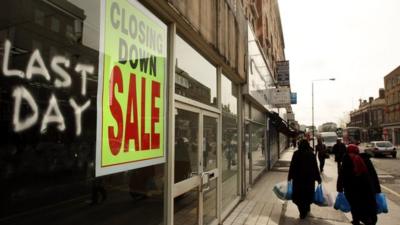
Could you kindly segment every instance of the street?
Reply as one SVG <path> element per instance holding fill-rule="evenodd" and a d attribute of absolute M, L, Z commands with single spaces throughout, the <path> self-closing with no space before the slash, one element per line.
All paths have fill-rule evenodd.
<path fill-rule="evenodd" d="M 389 156 L 377 156 L 371 158 L 376 170 L 382 187 L 382 191 L 386 194 L 389 199 L 395 203 L 400 206 L 400 158 L 393 158 Z M 360 152 L 364 152 L 365 144 L 360 144 Z"/>
<path fill-rule="evenodd" d="M 261 180 L 255 185 L 246 198 L 223 223 L 225 225 L 250 224 L 293 225 L 291 224 L 311 225 L 315 224 L 332 225 L 341 225 L 350 224 L 352 218 L 350 213 L 346 213 L 333 209 L 333 207 L 320 207 L 314 204 L 311 205 L 311 213 L 307 219 L 303 220 L 299 220 L 297 207 L 290 201 L 283 202 L 275 197 L 271 190 L 274 184 L 280 181 L 287 179 L 287 175 L 292 155 L 294 149 L 290 149 L 283 154 L 281 158 L 271 171 L 265 174 Z M 381 158 L 371 158 L 374 164 L 381 182 L 382 191 L 386 194 L 388 202 L 389 214 L 378 214 L 378 225 L 395 224 L 400 220 L 399 214 L 400 206 L 400 188 L 395 186 L 395 182 L 399 183 L 400 177 L 395 175 L 400 173 L 399 159 L 379 157 Z M 333 156 L 326 161 L 324 173 L 322 173 L 323 185 L 329 193 L 336 193 L 337 171 Z"/>
<path fill-rule="evenodd" d="M 383 157 L 375 157 L 371 159 L 377 171 L 378 175 L 382 188 L 382 192 L 384 192 L 390 200 L 400 206 L 400 159 L 398 158 L 387 157 L 381 156 Z"/>

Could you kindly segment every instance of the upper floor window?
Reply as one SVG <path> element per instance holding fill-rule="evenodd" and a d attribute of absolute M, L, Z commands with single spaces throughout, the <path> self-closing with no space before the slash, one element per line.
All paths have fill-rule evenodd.
<path fill-rule="evenodd" d="M 176 36 L 176 66 L 175 93 L 211 106 L 217 106 L 217 69 L 215 67 L 179 36 Z"/>
<path fill-rule="evenodd" d="M 52 31 L 57 32 L 57 33 L 60 32 L 60 20 L 58 18 L 54 17 L 52 17 L 51 20 L 51 26 L 50 26 Z"/>

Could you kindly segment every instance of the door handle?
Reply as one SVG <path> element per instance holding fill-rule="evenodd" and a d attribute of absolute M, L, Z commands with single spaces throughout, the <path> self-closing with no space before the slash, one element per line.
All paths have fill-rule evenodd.
<path fill-rule="evenodd" d="M 202 192 L 206 192 L 206 191 L 210 190 L 210 177 L 211 173 L 207 172 L 203 172 L 201 176 L 201 190 Z M 205 180 L 206 178 L 206 183 L 204 182 Z"/>

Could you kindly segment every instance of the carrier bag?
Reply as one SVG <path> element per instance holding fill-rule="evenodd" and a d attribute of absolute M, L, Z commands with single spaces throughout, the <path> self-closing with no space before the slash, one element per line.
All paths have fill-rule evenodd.
<path fill-rule="evenodd" d="M 337 196 L 335 201 L 334 208 L 343 212 L 350 212 L 351 208 L 349 203 L 346 198 L 343 192 L 339 192 Z"/>
<path fill-rule="evenodd" d="M 290 181 L 285 181 L 283 182 L 278 183 L 273 187 L 273 191 L 278 198 L 282 200 L 291 200 L 292 198 L 293 189 L 292 182 Z"/>
<path fill-rule="evenodd" d="M 380 213 L 388 213 L 388 207 L 386 199 L 385 194 L 381 193 L 377 193 L 375 196 L 377 205 L 377 211 L 378 215 Z"/>
<path fill-rule="evenodd" d="M 319 206 L 333 206 L 333 200 L 331 196 L 328 193 L 323 187 L 322 184 L 319 184 L 316 189 L 314 195 L 314 203 Z"/>

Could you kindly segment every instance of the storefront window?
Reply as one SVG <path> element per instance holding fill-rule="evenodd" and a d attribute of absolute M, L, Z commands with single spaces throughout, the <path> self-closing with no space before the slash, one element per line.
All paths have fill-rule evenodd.
<path fill-rule="evenodd" d="M 199 118 L 198 114 L 188 111 L 180 109 L 176 109 L 175 122 L 175 183 L 182 181 L 190 177 L 192 173 L 198 173 L 198 155 L 197 151 L 199 134 L 198 135 L 199 122 Z"/>
<path fill-rule="evenodd" d="M 265 140 L 264 142 L 265 138 L 264 139 L 265 133 L 265 127 L 261 125 L 254 123 L 251 124 L 251 128 L 250 143 L 251 141 L 250 147 L 252 163 L 252 182 L 262 173 L 266 166 L 265 155 Z"/>
<path fill-rule="evenodd" d="M 269 119 L 268 121 L 269 125 L 268 136 L 267 141 L 268 139 L 268 146 L 267 146 L 269 157 L 269 166 L 272 166 L 278 159 L 279 154 L 278 153 L 279 149 L 278 142 L 279 133 L 276 129 L 274 125 L 271 123 L 272 119 Z"/>
<path fill-rule="evenodd" d="M 217 75 L 216 68 L 180 37 L 176 35 L 176 62 L 175 93 L 182 96 L 189 98 L 208 105 L 217 107 Z"/>
<path fill-rule="evenodd" d="M 236 85 L 223 75 L 221 81 L 221 89 L 224 90 L 221 97 L 222 105 L 222 154 L 223 159 L 222 162 L 222 177 L 223 183 L 222 190 L 223 188 L 222 205 L 224 211 L 229 204 L 237 197 L 238 193 L 237 187 L 238 179 L 238 117 L 237 98 L 238 94 L 237 85 Z"/>
<path fill-rule="evenodd" d="M 100 1 L 86 1 L 72 0 L 48 1 L 24 0 L 22 6 L 20 1 L 4 0 L 0 9 L 0 65 L 8 65 L 0 71 L 0 134 L 2 138 L 0 144 L 0 222 L 7 224 L 112 224 L 120 225 L 133 224 L 157 225 L 163 223 L 164 189 L 165 182 L 164 164 L 156 165 L 95 178 L 97 94 L 99 72 Z M 125 13 L 131 12 L 126 8 Z"/>
<path fill-rule="evenodd" d="M 246 189 L 250 187 L 251 185 L 251 179 L 250 181 L 251 175 L 251 166 L 252 162 L 251 157 L 252 157 L 251 150 L 251 137 L 250 139 L 251 133 L 252 131 L 250 130 L 251 128 L 250 122 L 246 120 L 245 122 L 244 129 L 244 141 L 245 161 L 245 175 L 246 185 Z"/>
<path fill-rule="evenodd" d="M 251 118 L 252 120 L 262 124 L 265 124 L 265 113 L 261 111 L 254 107 L 252 107 L 251 110 Z"/>
<path fill-rule="evenodd" d="M 250 106 L 249 102 L 245 102 L 244 105 L 244 118 L 246 119 L 250 119 L 248 120 L 252 119 L 250 117 Z"/>

